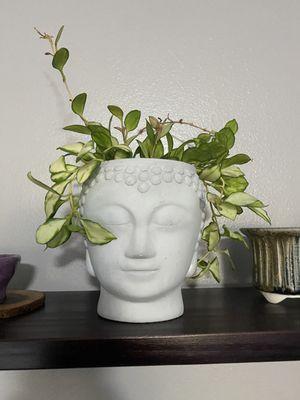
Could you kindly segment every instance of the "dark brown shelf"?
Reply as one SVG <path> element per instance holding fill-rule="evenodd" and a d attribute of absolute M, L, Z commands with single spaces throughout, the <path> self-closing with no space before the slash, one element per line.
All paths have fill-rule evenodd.
<path fill-rule="evenodd" d="M 166 322 L 147 324 L 128 324 L 109 321 L 97 316 L 96 311 L 98 292 L 93 291 L 77 292 L 46 292 L 46 307 L 30 314 L 8 320 L 0 320 L 0 370 L 121 366 L 188 364 L 300 360 L 300 300 L 288 300 L 278 305 L 272 305 L 265 302 L 261 295 L 251 288 L 215 289 L 192 289 L 184 290 L 185 314 L 178 319 Z"/>

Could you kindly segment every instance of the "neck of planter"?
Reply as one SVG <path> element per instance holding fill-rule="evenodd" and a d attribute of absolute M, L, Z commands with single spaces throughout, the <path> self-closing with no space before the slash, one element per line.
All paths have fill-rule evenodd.
<path fill-rule="evenodd" d="M 182 315 L 184 310 L 183 302 L 182 298 L 181 287 L 178 287 L 162 296 L 156 299 L 150 300 L 144 302 L 140 301 L 135 302 L 122 299 L 115 296 L 110 293 L 103 288 L 101 288 L 99 301 L 98 304 L 98 313 L 101 317 L 113 320 L 132 323 L 155 322 L 164 321 L 176 318 Z"/>

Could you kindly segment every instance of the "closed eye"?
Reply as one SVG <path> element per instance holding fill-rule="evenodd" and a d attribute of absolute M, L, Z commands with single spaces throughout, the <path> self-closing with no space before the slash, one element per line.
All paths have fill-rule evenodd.
<path fill-rule="evenodd" d="M 158 208 L 153 212 L 151 220 L 152 223 L 158 226 L 169 228 L 174 228 L 180 226 L 185 223 L 188 219 L 188 214 L 186 210 L 180 206 L 174 205 L 166 205 Z"/>
<path fill-rule="evenodd" d="M 108 206 L 102 206 L 100 212 L 100 218 L 101 222 L 105 225 L 115 225 L 113 226 L 123 225 L 131 223 L 132 217 L 131 219 L 131 215 L 128 210 L 123 207 L 124 206 L 116 205 L 110 205 Z"/>

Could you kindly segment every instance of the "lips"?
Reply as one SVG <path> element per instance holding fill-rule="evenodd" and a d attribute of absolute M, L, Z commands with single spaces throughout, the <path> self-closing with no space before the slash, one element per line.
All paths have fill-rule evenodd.
<path fill-rule="evenodd" d="M 126 266 L 120 269 L 126 272 L 136 272 L 140 273 L 145 272 L 151 272 L 158 271 L 159 269 L 158 267 L 152 266 L 128 266 L 130 265 Z"/>

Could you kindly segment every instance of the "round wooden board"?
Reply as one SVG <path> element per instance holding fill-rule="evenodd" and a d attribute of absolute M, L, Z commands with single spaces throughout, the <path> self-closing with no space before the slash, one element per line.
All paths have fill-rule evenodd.
<path fill-rule="evenodd" d="M 8 290 L 6 299 L 5 299 L 4 303 L 0 304 L 0 318 L 9 318 L 24 314 L 35 310 L 43 306 L 45 301 L 45 295 L 43 292 L 28 290 Z"/>

